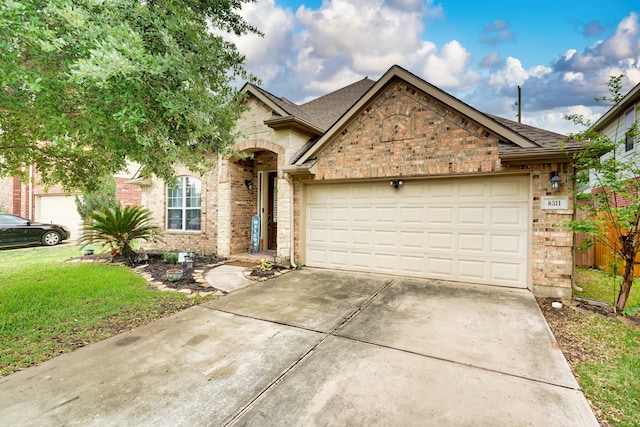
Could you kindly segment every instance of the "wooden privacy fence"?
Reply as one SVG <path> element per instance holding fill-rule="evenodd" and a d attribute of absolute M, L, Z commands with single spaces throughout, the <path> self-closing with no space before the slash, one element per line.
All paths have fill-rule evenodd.
<path fill-rule="evenodd" d="M 575 264 L 579 267 L 594 267 L 604 271 L 609 271 L 614 254 L 611 248 L 597 241 L 595 245 L 586 251 L 582 252 L 576 251 Z M 619 242 L 615 234 L 613 227 L 609 227 L 607 231 L 609 239 L 618 243 L 615 249 L 619 249 Z M 634 268 L 634 277 L 640 277 L 640 253 L 636 258 L 636 264 Z M 576 236 L 576 247 L 580 247 L 582 240 L 589 237 L 586 233 L 578 233 Z M 619 269 L 619 274 L 622 274 L 623 270 L 623 264 L 621 260 L 621 265 Z M 577 216 L 584 215 L 584 212 L 579 212 Z"/>

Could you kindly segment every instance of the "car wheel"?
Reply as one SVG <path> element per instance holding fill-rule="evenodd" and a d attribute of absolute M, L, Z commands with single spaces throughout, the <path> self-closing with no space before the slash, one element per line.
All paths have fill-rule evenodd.
<path fill-rule="evenodd" d="M 60 236 L 57 232 L 53 231 L 48 231 L 43 235 L 42 239 L 42 243 L 45 245 L 49 246 L 53 246 L 59 243 L 61 239 L 60 240 Z"/>

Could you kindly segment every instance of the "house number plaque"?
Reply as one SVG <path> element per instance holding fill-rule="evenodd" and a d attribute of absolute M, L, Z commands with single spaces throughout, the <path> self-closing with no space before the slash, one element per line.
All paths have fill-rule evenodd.
<path fill-rule="evenodd" d="M 541 197 L 541 209 L 546 210 L 567 210 L 569 205 L 568 201 L 568 197 Z"/>

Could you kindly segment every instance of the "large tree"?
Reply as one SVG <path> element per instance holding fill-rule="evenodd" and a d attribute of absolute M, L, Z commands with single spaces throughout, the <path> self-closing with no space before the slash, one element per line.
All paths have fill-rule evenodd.
<path fill-rule="evenodd" d="M 576 168 L 583 183 L 589 183 L 591 191 L 577 193 L 578 207 L 585 213 L 584 218 L 566 223 L 576 232 L 587 232 L 593 239 L 587 239 L 585 248 L 597 242 L 605 246 L 620 263 L 612 263 L 615 273 L 622 263 L 622 280 L 615 306 L 617 312 L 623 312 L 633 284 L 635 260 L 640 249 L 640 159 L 637 151 L 626 153 L 625 142 L 630 138 L 638 144 L 638 126 L 637 121 L 628 129 L 616 129 L 615 135 L 623 135 L 620 140 L 613 139 L 595 129 L 593 124 L 580 115 L 567 117 L 576 123 L 586 126 L 585 130 L 570 137 L 585 142 L 584 150 L 576 156 Z M 596 99 L 610 101 L 615 106 L 622 102 L 621 85 L 623 75 L 610 78 L 609 85 L 610 95 Z"/>
<path fill-rule="evenodd" d="M 245 22 L 238 13 L 243 4 L 254 0 L 3 0 L 0 4 L 0 176 L 19 175 L 26 165 L 35 165 L 45 184 L 61 183 L 66 189 L 94 190 L 102 177 L 123 170 L 127 160 L 141 164 L 146 175 L 152 174 L 168 180 L 173 177 L 173 163 L 180 161 L 196 171 L 206 170 L 211 154 L 228 154 L 234 139 L 233 130 L 235 122 L 242 110 L 239 91 L 233 83 L 240 79 L 253 79 L 244 69 L 244 59 L 233 44 L 224 41 L 224 33 L 244 34 L 258 31 Z"/>

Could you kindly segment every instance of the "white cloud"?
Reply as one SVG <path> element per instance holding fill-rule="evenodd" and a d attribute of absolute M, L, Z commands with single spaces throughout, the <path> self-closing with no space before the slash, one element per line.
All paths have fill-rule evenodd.
<path fill-rule="evenodd" d="M 503 68 L 490 75 L 488 83 L 492 86 L 514 86 L 523 85 L 524 82 L 531 77 L 542 78 L 553 71 L 550 68 L 542 66 L 534 66 L 527 70 L 524 69 L 519 59 L 511 57 L 507 57 Z"/>
<path fill-rule="evenodd" d="M 234 43 L 240 52 L 245 55 L 247 68 L 255 72 L 265 86 L 284 71 L 284 65 L 293 53 L 291 43 L 295 23 L 293 14 L 289 11 L 276 6 L 273 0 L 263 0 L 253 3 L 247 3 L 241 12 L 246 21 L 257 27 L 264 35 L 263 37 L 253 34 L 242 36 L 229 35 L 226 38 Z"/>
<path fill-rule="evenodd" d="M 583 82 L 584 80 L 584 74 L 580 72 L 565 72 L 563 76 L 563 81 L 570 82 L 574 81 L 578 81 Z"/>
<path fill-rule="evenodd" d="M 300 6 L 295 14 L 270 0 L 259 0 L 245 5 L 242 16 L 265 33 L 265 37 L 247 36 L 230 38 L 247 58 L 247 68 L 261 79 L 266 90 L 297 102 L 303 102 L 352 83 L 367 76 L 375 80 L 394 64 L 398 64 L 482 111 L 515 119 L 517 86 L 523 88 L 523 113 L 528 123 L 564 133 L 572 125 L 561 118 L 573 110 L 584 111 L 590 118 L 607 108 L 594 102 L 593 97 L 605 95 L 608 76 L 622 74 L 626 76 L 624 91 L 640 82 L 640 24 L 637 13 L 631 13 L 619 23 L 612 34 L 582 49 L 572 48 L 557 54 L 550 67 L 540 64 L 525 69 L 520 59 L 513 56 L 501 59 L 499 50 L 488 54 L 474 65 L 472 53 L 462 43 L 453 39 L 439 46 L 421 37 L 431 20 L 444 18 L 442 6 L 434 6 L 433 1 L 407 0 L 326 0 L 316 9 Z M 508 31 L 510 27 L 505 23 L 488 29 Z"/>
<path fill-rule="evenodd" d="M 620 60 L 632 56 L 637 56 L 640 50 L 640 45 L 635 37 L 638 35 L 640 27 L 638 20 L 638 13 L 632 12 L 629 16 L 623 19 L 618 26 L 614 35 L 598 46 L 601 53 L 607 52 L 613 58 Z"/>
<path fill-rule="evenodd" d="M 439 54 L 435 49 L 429 49 L 421 60 L 424 64 L 422 71 L 424 78 L 434 85 L 444 88 L 455 88 L 459 90 L 463 90 L 470 85 L 477 83 L 480 79 L 478 74 L 468 69 L 471 59 L 471 55 L 458 41 L 454 40 L 443 46 L 442 50 Z"/>

